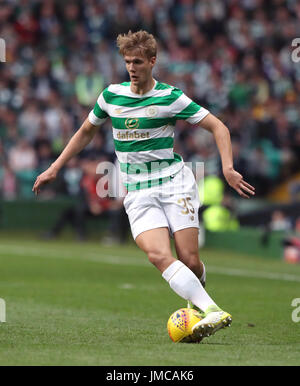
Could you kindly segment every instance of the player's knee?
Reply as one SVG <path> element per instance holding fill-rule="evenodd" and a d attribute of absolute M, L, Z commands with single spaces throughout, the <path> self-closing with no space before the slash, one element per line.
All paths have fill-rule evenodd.
<path fill-rule="evenodd" d="M 154 265 L 154 266 L 159 267 L 163 265 L 166 265 L 168 261 L 172 259 L 172 257 L 168 251 L 161 250 L 157 249 L 152 249 L 147 253 L 149 261 Z"/>

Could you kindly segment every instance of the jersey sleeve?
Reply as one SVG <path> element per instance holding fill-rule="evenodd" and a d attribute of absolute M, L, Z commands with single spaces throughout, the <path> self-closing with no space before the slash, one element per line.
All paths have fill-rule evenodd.
<path fill-rule="evenodd" d="M 183 92 L 178 99 L 171 105 L 171 113 L 173 117 L 177 120 L 185 120 L 192 124 L 196 124 L 200 122 L 203 118 L 209 114 L 209 111 L 203 107 L 194 102 L 188 97 L 187 97 Z"/>
<path fill-rule="evenodd" d="M 88 116 L 89 122 L 94 125 L 97 126 L 104 122 L 107 119 L 108 115 L 107 111 L 106 103 L 103 97 L 103 92 L 102 92 L 97 100 L 97 101 L 94 107 L 90 112 Z"/>

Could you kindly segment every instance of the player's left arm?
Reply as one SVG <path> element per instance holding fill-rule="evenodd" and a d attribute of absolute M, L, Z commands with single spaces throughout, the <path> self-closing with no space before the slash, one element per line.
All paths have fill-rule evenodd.
<path fill-rule="evenodd" d="M 245 181 L 244 180 L 242 175 L 235 170 L 234 171 L 233 162 L 232 147 L 231 142 L 230 133 L 226 125 L 216 117 L 213 114 L 209 113 L 198 123 L 201 127 L 211 132 L 214 137 L 221 157 L 222 167 L 223 173 L 225 178 L 229 185 L 239 193 L 239 195 L 245 198 L 249 198 L 255 194 L 255 188 Z"/>

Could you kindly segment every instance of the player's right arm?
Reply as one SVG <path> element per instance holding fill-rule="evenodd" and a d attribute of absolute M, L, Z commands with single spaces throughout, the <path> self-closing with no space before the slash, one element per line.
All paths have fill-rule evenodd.
<path fill-rule="evenodd" d="M 67 145 L 63 151 L 54 163 L 44 172 L 38 176 L 33 186 L 32 191 L 37 195 L 39 192 L 41 187 L 55 179 L 59 171 L 71 158 L 77 154 L 87 146 L 91 141 L 95 135 L 99 126 L 106 120 L 108 116 L 106 103 L 103 97 L 103 91 L 97 100 L 93 110 L 89 114 L 88 116 L 79 129 L 72 137 Z"/>
<path fill-rule="evenodd" d="M 203 128 L 211 132 L 215 139 L 221 158 L 224 177 L 230 186 L 238 192 L 243 198 L 249 198 L 255 194 L 255 188 L 246 182 L 241 174 L 234 170 L 233 165 L 232 147 L 231 142 L 230 133 L 227 127 L 216 117 L 207 110 L 194 102 L 178 89 L 175 90 L 182 93 L 172 105 L 171 114 L 177 119 L 183 119 L 192 124 L 198 124 Z"/>
<path fill-rule="evenodd" d="M 82 150 L 89 144 L 96 133 L 99 126 L 96 126 L 90 122 L 89 118 L 87 118 L 79 129 L 72 137 L 67 145 L 60 155 L 56 160 L 48 169 L 38 176 L 33 186 L 32 190 L 36 195 L 40 192 L 40 188 L 44 185 L 55 180 L 59 171 L 71 158 L 77 154 Z"/>

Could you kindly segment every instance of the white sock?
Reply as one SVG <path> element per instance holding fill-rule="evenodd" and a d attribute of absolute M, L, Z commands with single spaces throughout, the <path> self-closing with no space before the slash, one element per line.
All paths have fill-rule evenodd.
<path fill-rule="evenodd" d="M 212 305 L 216 305 L 204 289 L 196 275 L 184 264 L 181 261 L 177 260 L 170 265 L 162 274 L 163 278 L 168 282 L 173 291 L 183 298 L 190 301 L 198 307 L 204 312 L 208 307 Z"/>
<path fill-rule="evenodd" d="M 202 261 L 203 271 L 203 272 L 201 276 L 200 281 L 202 283 L 204 282 L 205 284 L 206 280 L 206 271 L 204 263 Z"/>

